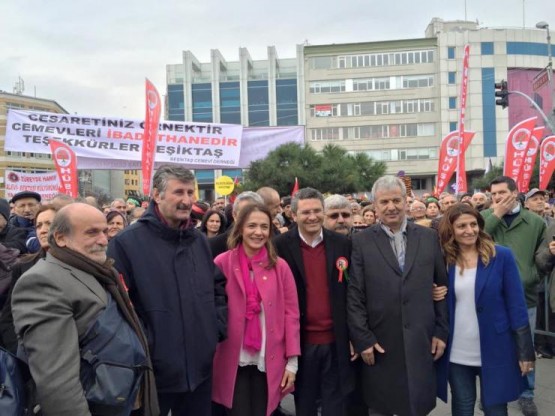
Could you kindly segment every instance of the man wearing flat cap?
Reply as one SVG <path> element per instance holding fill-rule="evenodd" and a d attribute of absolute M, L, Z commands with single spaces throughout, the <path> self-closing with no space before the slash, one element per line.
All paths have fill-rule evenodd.
<path fill-rule="evenodd" d="M 21 191 L 13 196 L 10 202 L 14 205 L 14 211 L 16 215 L 10 219 L 10 224 L 16 228 L 23 229 L 26 233 L 26 241 L 25 239 L 26 252 L 33 253 L 40 251 L 40 245 L 36 235 L 36 231 L 34 225 L 34 220 L 40 205 L 41 197 L 38 193 L 30 191 Z"/>
<path fill-rule="evenodd" d="M 544 209 L 545 205 L 547 192 L 536 188 L 532 188 L 525 196 L 525 206 L 529 211 L 533 212 L 538 215 L 543 219 L 546 224 L 546 226 L 550 226 L 553 222 L 553 218 L 544 215 Z"/>

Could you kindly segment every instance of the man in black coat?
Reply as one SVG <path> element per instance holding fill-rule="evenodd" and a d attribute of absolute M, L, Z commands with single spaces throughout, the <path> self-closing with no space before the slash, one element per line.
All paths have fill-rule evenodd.
<path fill-rule="evenodd" d="M 346 319 L 346 288 L 348 276 L 346 270 L 350 256 L 351 244 L 347 237 L 323 228 L 324 214 L 324 200 L 321 193 L 311 188 L 303 188 L 294 195 L 292 202 L 292 212 L 298 226 L 275 238 L 274 242 L 279 256 L 286 260 L 292 270 L 296 283 L 298 295 L 301 320 L 301 354 L 296 382 L 295 403 L 297 416 L 316 416 L 319 402 L 322 416 L 341 416 L 346 414 L 347 397 L 354 388 L 354 375 L 350 360 L 356 358 L 351 352 Z"/>
<path fill-rule="evenodd" d="M 26 253 L 27 249 L 26 245 L 27 233 L 25 229 L 16 227 L 9 222 L 10 216 L 10 208 L 8 202 L 4 199 L 0 198 L 0 243 L 9 248 L 15 248 L 21 253 Z"/>
<path fill-rule="evenodd" d="M 434 302 L 432 292 L 434 285 L 447 286 L 447 274 L 436 231 L 406 221 L 406 192 L 404 184 L 400 179 L 392 176 L 386 176 L 377 180 L 373 187 L 374 205 L 381 223 L 354 235 L 351 274 L 348 290 L 348 316 L 350 332 L 355 348 L 366 364 L 363 369 L 363 396 L 371 410 L 371 414 L 384 415 L 422 416 L 427 414 L 436 406 L 436 383 L 434 361 L 440 358 L 443 353 L 448 334 L 447 306 L 445 300 Z"/>
<path fill-rule="evenodd" d="M 108 255 L 115 259 L 115 266 L 122 274 L 128 286 L 131 300 L 144 325 L 151 349 L 152 359 L 158 392 L 161 415 L 166 416 L 170 410 L 173 416 L 191 415 L 206 416 L 211 415 L 211 395 L 212 363 L 217 343 L 226 336 L 227 316 L 227 302 L 225 292 L 225 278 L 213 262 L 207 239 L 191 224 L 190 216 L 194 195 L 194 176 L 190 171 L 178 166 L 165 165 L 159 168 L 153 178 L 153 198 L 146 213 L 134 224 L 127 228 L 110 241 Z"/>

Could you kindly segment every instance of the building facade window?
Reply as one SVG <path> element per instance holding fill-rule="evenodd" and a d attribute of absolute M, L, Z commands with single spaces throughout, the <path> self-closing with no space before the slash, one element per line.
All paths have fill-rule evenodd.
<path fill-rule="evenodd" d="M 269 105 L 268 82 L 267 80 L 256 80 L 254 81 L 248 81 L 248 90 L 249 126 L 269 126 Z"/>
<path fill-rule="evenodd" d="M 427 112 L 433 112 L 435 108 L 435 103 L 433 99 L 416 99 L 412 100 L 378 101 L 371 101 L 356 103 L 328 104 L 322 104 L 310 105 L 310 117 L 340 117 L 367 116 L 391 114 L 403 114 Z"/>
<path fill-rule="evenodd" d="M 456 122 L 450 122 L 449 125 L 449 131 L 452 132 L 457 130 L 458 128 L 458 123 Z"/>
<path fill-rule="evenodd" d="M 493 55 L 494 53 L 494 43 L 492 42 L 481 42 L 481 54 L 484 55 Z"/>
<path fill-rule="evenodd" d="M 213 122 L 212 101 L 212 89 L 210 83 L 202 83 L 200 84 L 193 84 L 192 89 L 193 121 L 206 122 Z"/>
<path fill-rule="evenodd" d="M 222 82 L 219 84 L 220 90 L 220 119 L 222 123 L 237 124 L 241 124 L 240 94 L 240 89 L 239 82 Z"/>
<path fill-rule="evenodd" d="M 311 81 L 309 84 L 309 93 L 314 94 L 333 93 L 386 90 L 421 88 L 434 87 L 434 75 L 430 74 L 423 74 L 421 75 L 401 76 L 391 77 L 357 78 L 344 80 L 324 81 Z"/>
<path fill-rule="evenodd" d="M 448 72 L 448 84 L 452 84 L 450 85 L 456 84 L 456 72 L 452 71 L 453 72 Z"/>
<path fill-rule="evenodd" d="M 354 140 L 375 139 L 431 136 L 435 135 L 435 123 L 408 123 L 404 124 L 368 125 L 364 126 L 348 127 L 317 128 L 310 129 L 310 137 L 312 141 L 329 140 Z"/>
<path fill-rule="evenodd" d="M 428 148 L 411 148 L 391 149 L 373 150 L 365 152 L 368 156 L 377 161 L 392 161 L 415 160 L 438 159 L 438 151 L 436 147 L 430 147 Z"/>
<path fill-rule="evenodd" d="M 277 126 L 298 125 L 298 115 L 297 92 L 297 79 L 278 79 L 276 82 L 276 99 L 277 121 Z"/>
<path fill-rule="evenodd" d="M 455 97 L 449 97 L 449 109 L 456 109 L 457 103 L 457 98 Z"/>
<path fill-rule="evenodd" d="M 185 121 L 184 95 L 184 91 L 183 84 L 168 84 L 168 114 L 169 120 L 176 121 Z"/>
<path fill-rule="evenodd" d="M 417 64 L 433 63 L 434 59 L 435 51 L 430 49 L 424 50 L 401 51 L 374 53 L 317 57 L 310 58 L 309 64 L 311 69 L 334 69 L 357 68 L 362 68 L 388 66 L 395 66 Z"/>
<path fill-rule="evenodd" d="M 447 49 L 448 55 L 448 59 L 455 59 L 455 47 L 448 47 L 448 51 Z"/>

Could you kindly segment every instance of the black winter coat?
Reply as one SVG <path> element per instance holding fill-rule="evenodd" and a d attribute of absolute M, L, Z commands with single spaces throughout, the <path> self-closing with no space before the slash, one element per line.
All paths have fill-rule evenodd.
<path fill-rule="evenodd" d="M 107 255 L 114 259 L 116 269 L 121 272 L 128 286 L 130 298 L 145 327 L 151 353 L 158 392 L 163 393 L 193 391 L 212 375 L 212 361 L 218 341 L 225 338 L 227 321 L 227 302 L 225 292 L 225 277 L 214 264 L 206 237 L 194 228 L 172 229 L 162 223 L 155 213 L 155 202 L 151 203 L 145 215 L 110 241 Z"/>

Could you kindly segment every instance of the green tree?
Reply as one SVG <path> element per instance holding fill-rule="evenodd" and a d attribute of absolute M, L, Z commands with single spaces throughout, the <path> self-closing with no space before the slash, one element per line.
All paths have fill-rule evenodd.
<path fill-rule="evenodd" d="M 471 190 L 478 189 L 482 191 L 489 189 L 489 185 L 492 180 L 499 176 L 503 175 L 503 165 L 499 166 L 493 166 L 488 173 L 483 176 L 473 179 L 468 189 Z"/>
<path fill-rule="evenodd" d="M 311 186 L 323 192 L 348 193 L 369 190 L 376 179 L 384 174 L 386 165 L 382 162 L 375 162 L 365 154 L 349 155 L 344 148 L 334 145 L 326 145 L 319 154 L 311 146 L 290 143 L 281 146 L 269 153 L 266 158 L 252 162 L 247 172 L 243 190 L 249 189 L 254 190 L 262 186 L 270 186 L 274 188 L 282 195 L 288 195 L 293 188 L 295 177 L 297 177 L 301 187 Z"/>

